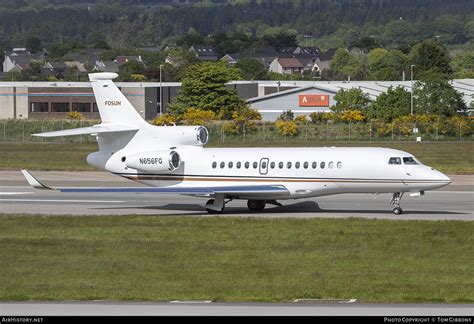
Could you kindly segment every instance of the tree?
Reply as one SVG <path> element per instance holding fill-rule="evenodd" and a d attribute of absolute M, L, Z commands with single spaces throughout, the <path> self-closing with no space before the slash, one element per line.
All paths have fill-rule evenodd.
<path fill-rule="evenodd" d="M 225 119 L 229 119 L 234 111 L 246 105 L 245 101 L 239 98 L 236 91 L 226 87 L 225 84 L 231 80 L 237 80 L 241 78 L 239 70 L 235 68 L 230 68 L 223 62 L 203 62 L 203 63 L 191 65 L 185 71 L 182 81 L 182 86 L 177 97 L 171 103 L 169 107 L 170 111 L 176 114 L 182 114 L 188 109 L 192 107 L 204 110 L 210 110 Z"/>
<path fill-rule="evenodd" d="M 242 77 L 246 80 L 260 80 L 265 79 L 267 74 L 267 70 L 263 64 L 255 59 L 251 58 L 243 58 L 236 63 L 235 66 L 237 68 L 241 71 Z"/>
<path fill-rule="evenodd" d="M 334 73 L 343 75 L 349 77 L 353 80 L 360 80 L 365 79 L 367 69 L 366 67 L 367 63 L 365 54 L 350 54 L 346 49 L 338 48 L 331 62 L 331 69 Z"/>
<path fill-rule="evenodd" d="M 365 50 L 370 51 L 378 47 L 374 38 L 375 37 L 366 36 L 362 36 L 364 37 L 360 38 L 360 47 L 363 49 L 367 49 Z"/>
<path fill-rule="evenodd" d="M 453 78 L 474 78 L 474 52 L 462 52 L 453 57 L 452 62 L 451 60 L 451 65 L 454 71 Z"/>
<path fill-rule="evenodd" d="M 467 107 L 463 99 L 462 93 L 457 92 L 446 80 L 437 80 L 433 81 L 427 81 L 423 82 L 417 81 L 414 85 L 413 94 L 415 98 L 415 106 L 414 110 L 416 114 L 435 114 L 449 117 L 465 111 Z"/>
<path fill-rule="evenodd" d="M 411 45 L 419 41 L 421 33 L 420 26 L 419 24 L 411 22 L 401 19 L 397 20 L 394 20 L 386 24 L 384 30 L 383 37 L 384 43 L 389 44 L 393 47 L 397 47 L 407 45 Z"/>
<path fill-rule="evenodd" d="M 453 71 L 450 65 L 450 60 L 446 49 L 431 39 L 428 39 L 418 44 L 413 47 L 409 54 L 409 60 L 410 64 L 416 65 L 416 71 L 418 71 L 418 79 L 425 79 L 434 74 L 438 74 L 448 79 L 452 76 Z"/>
<path fill-rule="evenodd" d="M 131 76 L 133 75 L 144 75 L 145 71 L 145 68 L 142 62 L 132 60 L 130 61 L 125 63 L 119 66 L 119 75 L 122 81 L 136 81 L 137 76 L 133 77 Z"/>
<path fill-rule="evenodd" d="M 26 43 L 26 48 L 33 54 L 34 54 L 42 50 L 42 44 L 40 39 L 36 37 L 32 36 L 31 36 L 27 38 Z"/>
<path fill-rule="evenodd" d="M 63 44 L 58 43 L 54 43 L 49 46 L 48 50 L 49 54 L 48 55 L 48 59 L 54 61 L 58 61 L 62 59 L 70 50 L 70 48 L 62 45 Z"/>
<path fill-rule="evenodd" d="M 293 34 L 282 31 L 278 33 L 273 35 L 265 35 L 263 40 L 267 41 L 270 46 L 274 47 L 277 51 L 283 48 L 288 47 L 294 47 L 298 46 L 297 39 L 296 41 L 296 36 Z"/>
<path fill-rule="evenodd" d="M 387 121 L 391 121 L 396 118 L 405 115 L 409 115 L 411 111 L 411 92 L 406 91 L 403 87 L 399 86 L 394 89 L 391 87 L 384 93 L 380 94 L 376 101 L 369 107 L 368 114 L 369 118 L 382 119 Z"/>
<path fill-rule="evenodd" d="M 359 110 L 364 112 L 368 109 L 370 102 L 368 95 L 362 92 L 362 90 L 355 88 L 347 90 L 342 89 L 338 91 L 334 97 L 335 102 L 336 100 L 336 105 L 331 107 L 332 111 L 338 114 L 340 114 L 347 110 Z"/>
<path fill-rule="evenodd" d="M 376 48 L 369 52 L 368 57 L 368 64 L 369 74 L 368 78 L 371 80 L 384 80 L 388 81 L 401 79 L 402 71 L 406 70 L 407 63 L 407 59 L 406 55 L 401 52 L 397 50 L 388 50 L 380 48 Z"/>

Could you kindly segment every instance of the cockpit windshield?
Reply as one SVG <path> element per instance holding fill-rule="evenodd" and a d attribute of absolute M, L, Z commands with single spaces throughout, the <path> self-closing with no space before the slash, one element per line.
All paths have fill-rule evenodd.
<path fill-rule="evenodd" d="M 403 161 L 405 165 L 415 165 L 420 164 L 412 157 L 403 157 Z"/>
<path fill-rule="evenodd" d="M 391 157 L 389 160 L 388 164 L 391 165 L 401 165 L 401 158 L 399 157 Z"/>

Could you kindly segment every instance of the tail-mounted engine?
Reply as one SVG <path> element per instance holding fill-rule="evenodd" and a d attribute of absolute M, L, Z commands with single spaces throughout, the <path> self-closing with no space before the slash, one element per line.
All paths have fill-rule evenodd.
<path fill-rule="evenodd" d="M 144 172 L 155 173 L 170 173 L 174 171 L 180 167 L 181 163 L 181 159 L 179 154 L 175 151 L 171 150 L 172 151 L 156 151 L 146 152 L 130 156 L 125 159 L 125 163 L 127 167 L 139 170 Z"/>
<path fill-rule="evenodd" d="M 167 126 L 165 127 L 160 127 L 158 131 L 158 139 L 165 141 L 169 141 L 173 146 L 182 145 L 186 145 L 201 146 L 205 145 L 208 141 L 209 135 L 208 130 L 203 126 Z"/>

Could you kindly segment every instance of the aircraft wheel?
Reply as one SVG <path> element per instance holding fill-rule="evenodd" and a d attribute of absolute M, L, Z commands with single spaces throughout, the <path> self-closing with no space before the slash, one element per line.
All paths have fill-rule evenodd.
<path fill-rule="evenodd" d="M 403 208 L 397 207 L 393 209 L 393 213 L 396 215 L 398 215 L 402 214 L 403 210 L 401 209 Z"/>
<path fill-rule="evenodd" d="M 248 200 L 247 207 L 248 205 L 249 210 L 254 211 L 261 211 L 265 208 L 266 202 L 265 200 Z"/>

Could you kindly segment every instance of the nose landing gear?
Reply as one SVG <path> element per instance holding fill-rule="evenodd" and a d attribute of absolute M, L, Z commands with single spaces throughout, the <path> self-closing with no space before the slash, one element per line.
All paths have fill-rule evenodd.
<path fill-rule="evenodd" d="M 395 215 L 399 215 L 402 214 L 403 211 L 401 207 L 400 206 L 400 202 L 402 197 L 404 193 L 402 192 L 396 192 L 398 193 L 393 193 L 393 195 L 391 199 L 390 204 L 394 206 L 393 212 Z"/>

